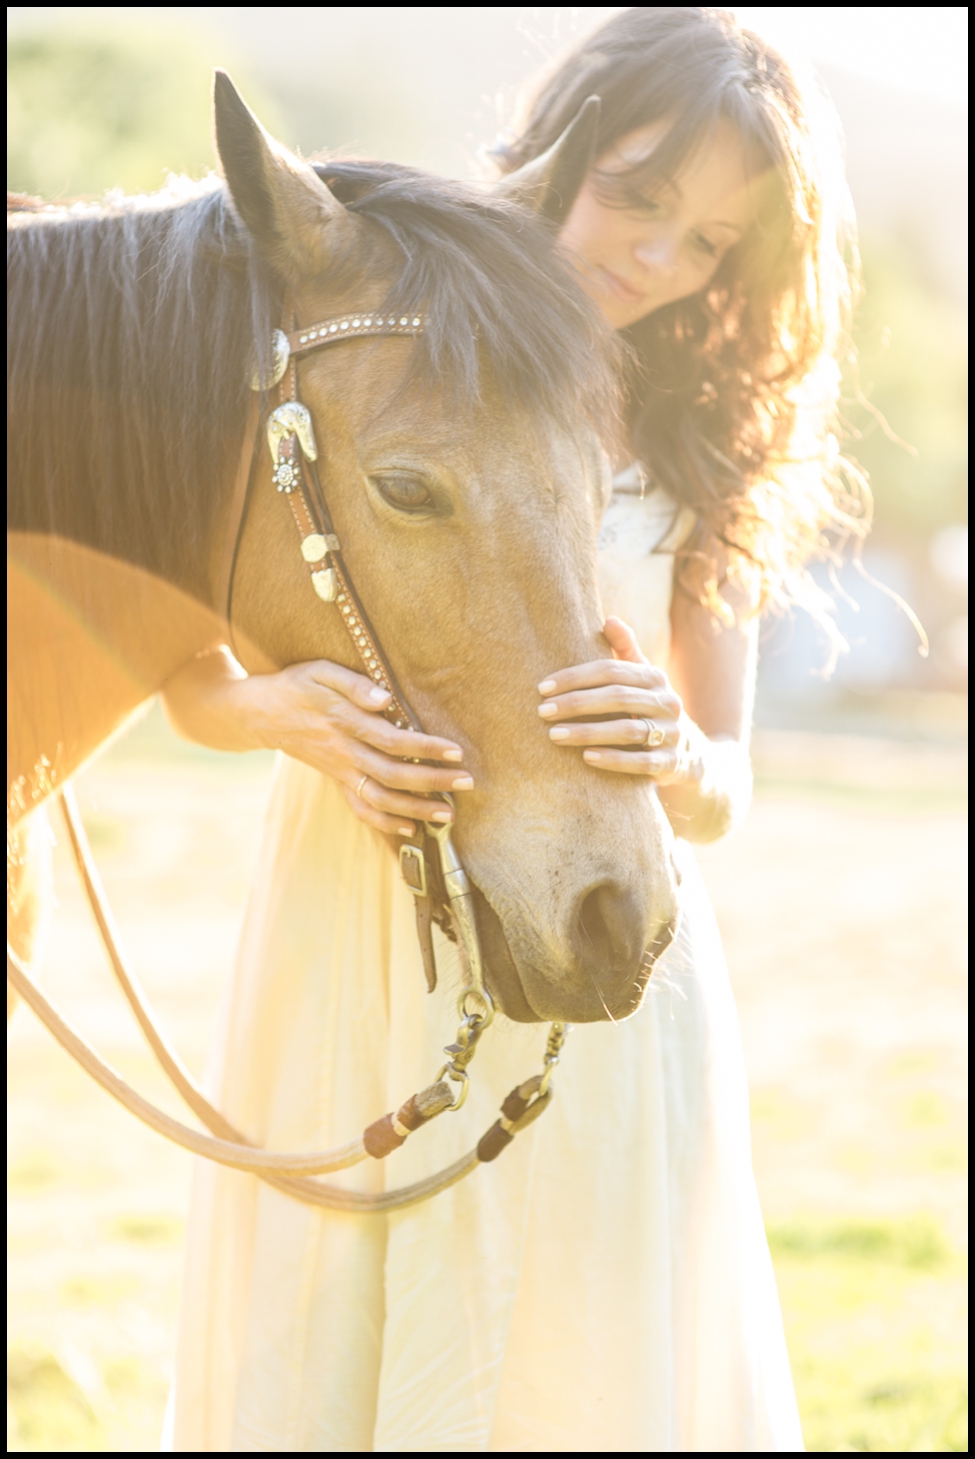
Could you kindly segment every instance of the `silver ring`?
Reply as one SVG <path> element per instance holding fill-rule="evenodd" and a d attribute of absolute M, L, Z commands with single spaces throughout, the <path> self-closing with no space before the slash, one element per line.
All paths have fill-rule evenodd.
<path fill-rule="evenodd" d="M 649 748 L 655 748 L 663 743 L 665 736 L 664 731 L 657 726 L 652 721 L 645 719 L 640 720 L 646 727 L 646 733 L 644 745 Z"/>
<path fill-rule="evenodd" d="M 356 788 L 356 794 L 358 798 L 362 799 L 362 790 L 364 786 L 369 778 L 368 775 L 363 775 Z"/>

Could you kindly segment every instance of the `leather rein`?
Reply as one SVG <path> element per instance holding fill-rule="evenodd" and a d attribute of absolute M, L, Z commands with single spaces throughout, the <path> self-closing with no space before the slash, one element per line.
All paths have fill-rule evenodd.
<path fill-rule="evenodd" d="M 375 1195 L 352 1192 L 312 1178 L 349 1167 L 370 1156 L 380 1160 L 405 1143 L 409 1135 L 444 1112 L 462 1107 L 469 1087 L 468 1069 L 480 1038 L 494 1017 L 494 1005 L 486 988 L 470 883 L 451 842 L 450 827 L 428 822 L 400 846 L 401 872 L 415 899 L 417 929 L 429 992 L 438 982 L 431 924 L 435 921 L 458 948 L 465 983 L 458 1000 L 460 1027 L 433 1082 L 343 1146 L 312 1153 L 269 1152 L 255 1145 L 211 1104 L 164 1035 L 124 954 L 70 785 L 58 793 L 72 849 L 116 978 L 164 1073 L 210 1134 L 205 1135 L 166 1114 L 132 1089 L 54 1009 L 8 941 L 8 980 L 72 1057 L 104 1088 L 147 1125 L 193 1153 L 251 1174 L 301 1202 L 365 1215 L 394 1210 L 426 1200 L 494 1158 L 550 1104 L 551 1081 L 569 1025 L 551 1024 L 542 1071 L 514 1088 L 502 1104 L 500 1117 L 469 1153 L 440 1172 L 411 1185 Z M 356 337 L 416 336 L 424 330 L 423 315 L 364 312 L 272 334 L 270 372 L 256 372 L 233 495 L 219 588 L 232 645 L 232 603 L 234 578 L 249 494 L 260 450 L 261 396 L 280 386 L 280 404 L 268 413 L 265 424 L 275 486 L 288 502 L 314 592 L 340 615 L 368 677 L 392 696 L 384 715 L 400 728 L 420 732 L 421 725 L 399 686 L 357 594 L 327 504 L 317 468 L 318 453 L 310 414 L 298 397 L 297 358 Z"/>

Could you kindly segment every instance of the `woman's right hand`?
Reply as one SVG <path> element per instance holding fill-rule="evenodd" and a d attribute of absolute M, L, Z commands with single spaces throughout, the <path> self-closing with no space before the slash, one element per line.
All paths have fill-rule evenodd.
<path fill-rule="evenodd" d="M 338 781 L 350 806 L 360 819 L 384 833 L 414 835 L 414 820 L 452 821 L 452 811 L 441 799 L 429 799 L 430 791 L 457 792 L 473 788 L 473 778 L 462 769 L 462 748 L 448 740 L 396 728 L 381 714 L 391 698 L 364 676 L 326 659 L 297 664 L 275 673 L 247 676 L 225 649 L 194 659 L 167 682 L 163 692 L 168 716 L 176 729 L 188 737 L 218 749 L 276 748 Z M 408 763 L 405 757 L 444 762 L 445 766 Z"/>

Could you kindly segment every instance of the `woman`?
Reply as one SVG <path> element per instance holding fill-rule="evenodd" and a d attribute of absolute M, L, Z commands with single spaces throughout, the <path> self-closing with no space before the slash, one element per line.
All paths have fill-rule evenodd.
<path fill-rule="evenodd" d="M 747 1096 L 734 1008 L 714 921 L 684 844 L 682 931 L 658 968 L 645 1008 L 622 1026 L 592 1025 L 574 1031 L 551 1110 L 502 1162 L 420 1208 L 369 1220 L 320 1214 L 226 1170 L 197 1172 L 173 1414 L 176 1449 L 501 1450 L 801 1450 L 802 1442 L 750 1161 Z M 596 160 L 561 234 L 588 293 L 630 346 L 629 449 L 619 466 L 600 544 L 608 658 L 595 664 L 559 666 L 539 686 L 540 731 L 602 773 L 648 775 L 683 841 L 717 838 L 743 816 L 751 792 L 748 754 L 759 610 L 769 602 L 800 601 L 829 623 L 804 564 L 862 523 L 839 478 L 831 425 L 851 280 L 840 247 L 841 178 L 785 63 L 725 12 L 689 7 L 629 9 L 611 18 L 553 68 L 495 158 L 507 170 L 544 151 L 592 93 L 603 101 Z M 420 989 L 410 900 L 379 837 L 449 813 L 430 792 L 471 788 L 459 745 L 431 739 L 424 750 L 444 768 L 405 763 L 416 742 L 386 725 L 370 681 L 332 663 L 312 663 L 249 679 L 225 651 L 194 662 L 167 686 L 167 710 L 182 733 L 222 749 L 284 749 L 213 1081 L 228 1116 L 280 1149 L 337 1143 L 430 1074 L 449 1027 Z M 540 1051 L 541 1030 L 507 1026 L 484 1039 L 467 1123 L 478 1130 Z M 397 1182 L 416 1178 L 459 1154 L 470 1133 L 444 1119 L 397 1155 Z M 643 720 L 664 732 L 652 748 Z"/>

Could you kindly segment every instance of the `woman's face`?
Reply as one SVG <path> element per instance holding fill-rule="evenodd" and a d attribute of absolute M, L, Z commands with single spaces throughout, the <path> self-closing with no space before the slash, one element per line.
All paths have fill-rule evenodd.
<path fill-rule="evenodd" d="M 700 291 L 708 284 L 726 252 L 744 235 L 754 215 L 756 178 L 748 173 L 744 151 L 736 130 L 728 123 L 720 122 L 707 146 L 687 163 L 675 179 L 649 199 L 634 198 L 632 206 L 604 201 L 607 175 L 624 173 L 650 156 L 666 134 L 668 122 L 661 121 L 626 135 L 599 162 L 584 184 L 560 234 L 581 275 L 582 285 L 615 330 L 622 329 L 667 304 Z"/>

